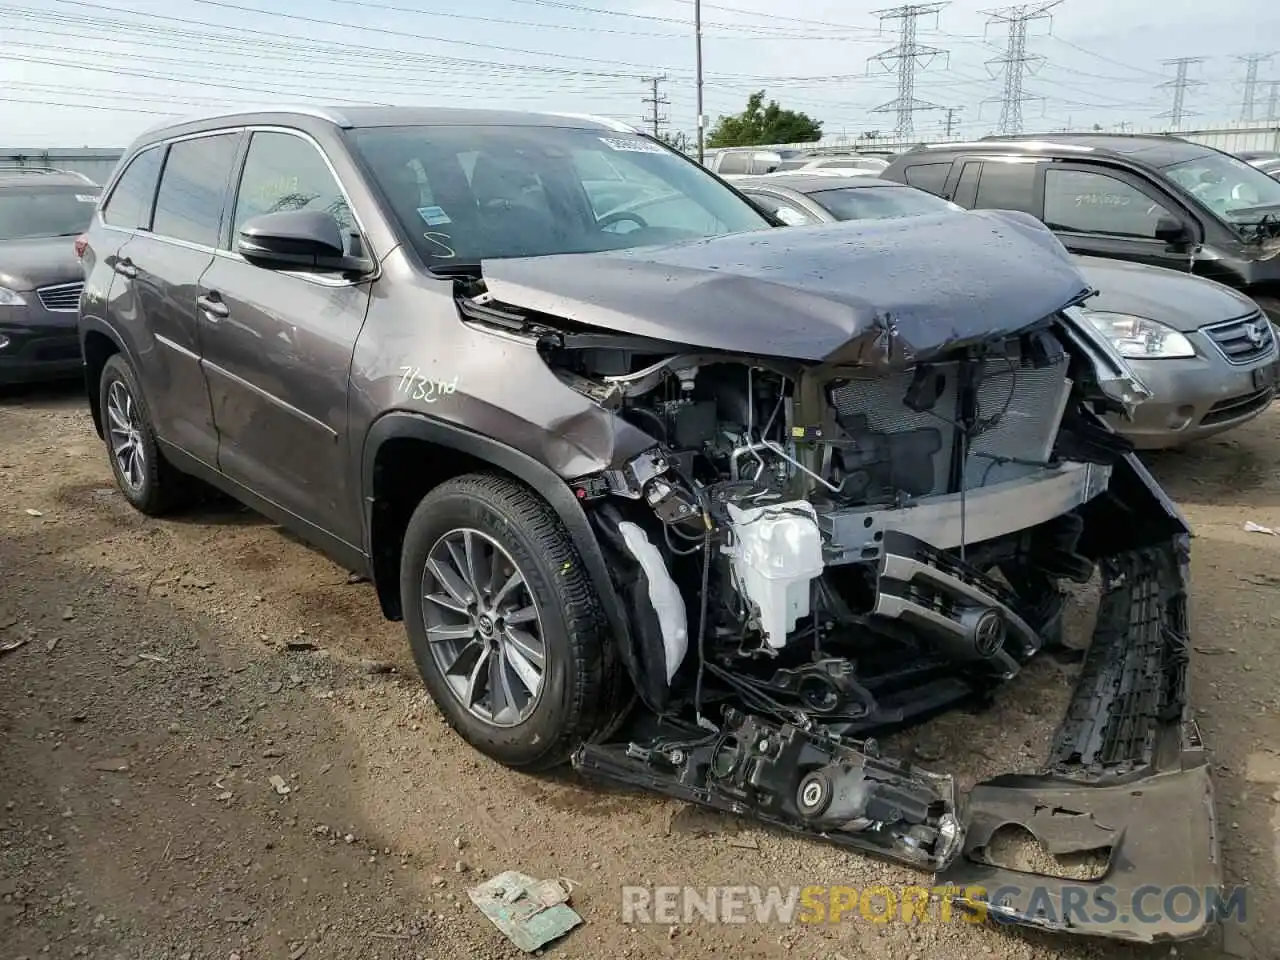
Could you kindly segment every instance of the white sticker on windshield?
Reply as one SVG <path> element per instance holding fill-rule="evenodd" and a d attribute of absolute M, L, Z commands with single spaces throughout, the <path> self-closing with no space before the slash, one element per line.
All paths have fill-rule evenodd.
<path fill-rule="evenodd" d="M 417 207 L 417 212 L 427 225 L 438 225 L 452 223 L 451 219 L 441 207 L 437 206 Z"/>
<path fill-rule="evenodd" d="M 81 194 L 76 194 L 75 199 L 80 202 L 89 203 L 97 203 L 99 199 L 99 195 Z"/>
<path fill-rule="evenodd" d="M 643 139 L 635 138 L 620 138 L 600 137 L 599 140 L 607 146 L 616 151 L 661 154 L 666 152 L 661 146 Z"/>

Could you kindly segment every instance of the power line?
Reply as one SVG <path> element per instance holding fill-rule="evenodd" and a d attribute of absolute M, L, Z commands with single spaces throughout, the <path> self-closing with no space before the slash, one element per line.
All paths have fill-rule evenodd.
<path fill-rule="evenodd" d="M 938 56 L 950 57 L 946 50 L 917 43 L 917 21 L 924 16 L 935 16 L 949 3 L 939 2 L 923 4 L 910 4 L 874 12 L 883 23 L 887 20 L 900 20 L 899 43 L 869 59 L 878 62 L 888 71 L 891 63 L 897 63 L 898 85 L 896 98 L 873 109 L 873 113 L 896 113 L 896 135 L 903 140 L 912 139 L 914 130 L 913 115 L 916 111 L 942 109 L 939 105 L 916 99 L 914 95 L 915 75 L 918 70 L 923 70 Z"/>
<path fill-rule="evenodd" d="M 651 96 L 641 98 L 641 102 L 651 105 L 651 112 L 644 119 L 644 123 L 651 125 L 651 131 L 654 137 L 660 136 L 660 125 L 668 120 L 668 116 L 659 112 L 661 106 L 669 105 L 670 101 L 668 97 L 659 94 L 659 85 L 667 80 L 666 74 L 643 78 L 644 83 L 651 85 Z"/>
<path fill-rule="evenodd" d="M 1254 120 L 1255 105 L 1258 79 L 1258 69 L 1260 64 L 1270 62 L 1274 55 L 1270 53 L 1252 53 L 1235 58 L 1246 65 L 1246 72 L 1244 81 L 1241 114 L 1240 119 L 1247 122 Z"/>
<path fill-rule="evenodd" d="M 1185 96 L 1188 89 L 1193 86 L 1202 86 L 1205 81 L 1188 79 L 1188 70 L 1191 65 L 1203 62 L 1205 57 L 1182 57 L 1163 61 L 1163 65 L 1174 66 L 1176 70 L 1174 79 L 1159 84 L 1159 88 L 1171 88 L 1173 92 L 1172 108 L 1156 117 L 1168 118 L 1174 128 L 1179 128 L 1185 118 L 1195 114 L 1185 108 Z"/>
<path fill-rule="evenodd" d="M 1007 41 L 1004 55 L 988 61 L 988 68 L 999 65 L 992 75 L 997 76 L 1003 73 L 1004 89 L 1000 99 L 1002 109 L 997 130 L 1004 135 L 1021 133 L 1023 128 L 1022 106 L 1025 101 L 1045 99 L 1024 92 L 1024 79 L 1046 60 L 1042 55 L 1026 53 L 1027 25 L 1038 20 L 1052 20 L 1050 11 L 1064 0 L 1051 0 L 1039 4 L 1022 4 L 983 11 L 988 17 L 988 30 L 992 24 L 1005 24 L 1007 28 Z"/>

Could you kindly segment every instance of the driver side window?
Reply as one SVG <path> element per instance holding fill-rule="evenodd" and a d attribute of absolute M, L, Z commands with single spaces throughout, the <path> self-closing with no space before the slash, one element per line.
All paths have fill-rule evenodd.
<path fill-rule="evenodd" d="M 356 230 L 354 219 L 335 178 L 315 146 L 300 137 L 280 132 L 259 131 L 253 134 L 245 162 L 235 206 L 232 239 L 233 246 L 241 228 L 247 220 L 264 214 L 283 211 L 318 210 L 330 213 L 345 232 Z"/>
<path fill-rule="evenodd" d="M 1044 221 L 1051 229 L 1092 234 L 1106 234 L 1155 240 L 1158 220 L 1172 216 L 1165 207 L 1131 184 L 1107 174 L 1077 170 L 1061 170 L 1049 168 L 1045 173 Z"/>

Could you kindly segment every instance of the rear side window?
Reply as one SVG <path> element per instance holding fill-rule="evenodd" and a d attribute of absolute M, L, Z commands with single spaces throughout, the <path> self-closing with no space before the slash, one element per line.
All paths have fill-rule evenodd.
<path fill-rule="evenodd" d="M 781 198 L 766 194 L 750 191 L 744 191 L 758 206 L 768 211 L 784 224 L 791 226 L 804 225 L 818 222 L 815 218 L 793 204 Z"/>
<path fill-rule="evenodd" d="M 974 206 L 978 209 L 1006 209 L 1033 212 L 1035 186 L 1036 164 L 987 160 L 982 165 Z"/>
<path fill-rule="evenodd" d="M 152 147 L 138 154 L 129 164 L 117 182 L 102 210 L 102 218 L 107 224 L 129 230 L 148 226 L 163 154 L 163 147 Z"/>
<path fill-rule="evenodd" d="M 747 174 L 751 172 L 751 154 L 743 152 L 723 154 L 715 171 L 723 176 L 730 175 Z"/>
<path fill-rule="evenodd" d="M 354 219 L 337 181 L 317 148 L 302 137 L 278 132 L 256 132 L 251 139 L 237 196 L 233 224 L 232 242 L 245 222 L 254 217 L 275 212 L 309 210 L 329 213 L 347 231 L 355 229 Z M 416 179 L 417 173 L 406 168 L 405 174 Z"/>
<path fill-rule="evenodd" d="M 171 145 L 160 181 L 152 227 L 154 234 L 212 247 L 217 244 L 223 207 L 225 203 L 230 170 L 235 159 L 239 134 L 220 134 L 176 142 Z"/>
<path fill-rule="evenodd" d="M 951 163 L 949 162 L 918 164 L 907 167 L 904 174 L 906 182 L 912 186 L 940 195 L 944 192 L 946 180 L 951 168 Z"/>

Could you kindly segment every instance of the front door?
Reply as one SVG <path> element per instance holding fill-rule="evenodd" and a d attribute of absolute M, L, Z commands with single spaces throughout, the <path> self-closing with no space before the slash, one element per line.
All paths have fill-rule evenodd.
<path fill-rule="evenodd" d="M 353 478 L 348 476 L 347 393 L 352 353 L 369 305 L 371 281 L 353 283 L 336 275 L 278 271 L 255 266 L 228 250 L 218 252 L 200 280 L 199 303 L 206 372 L 219 439 L 218 466 L 225 475 L 311 526 L 352 546 L 361 543 L 359 516 L 350 509 Z M 270 212 L 307 209 L 329 211 L 348 232 L 357 229 L 347 200 L 318 146 L 298 133 L 256 130 L 251 136 L 224 246 L 234 249 L 234 238 L 247 219 Z"/>
<path fill-rule="evenodd" d="M 1157 237 L 1157 226 L 1161 221 L 1185 223 L 1198 233 L 1195 223 L 1174 200 L 1151 184 L 1127 172 L 1080 164 L 1052 164 L 1043 169 L 1043 220 L 1059 237 L 1067 248 L 1075 253 L 1135 261 L 1185 271 L 1191 270 L 1193 253 L 1199 240 L 1198 234 L 1191 243 L 1175 245 Z"/>

